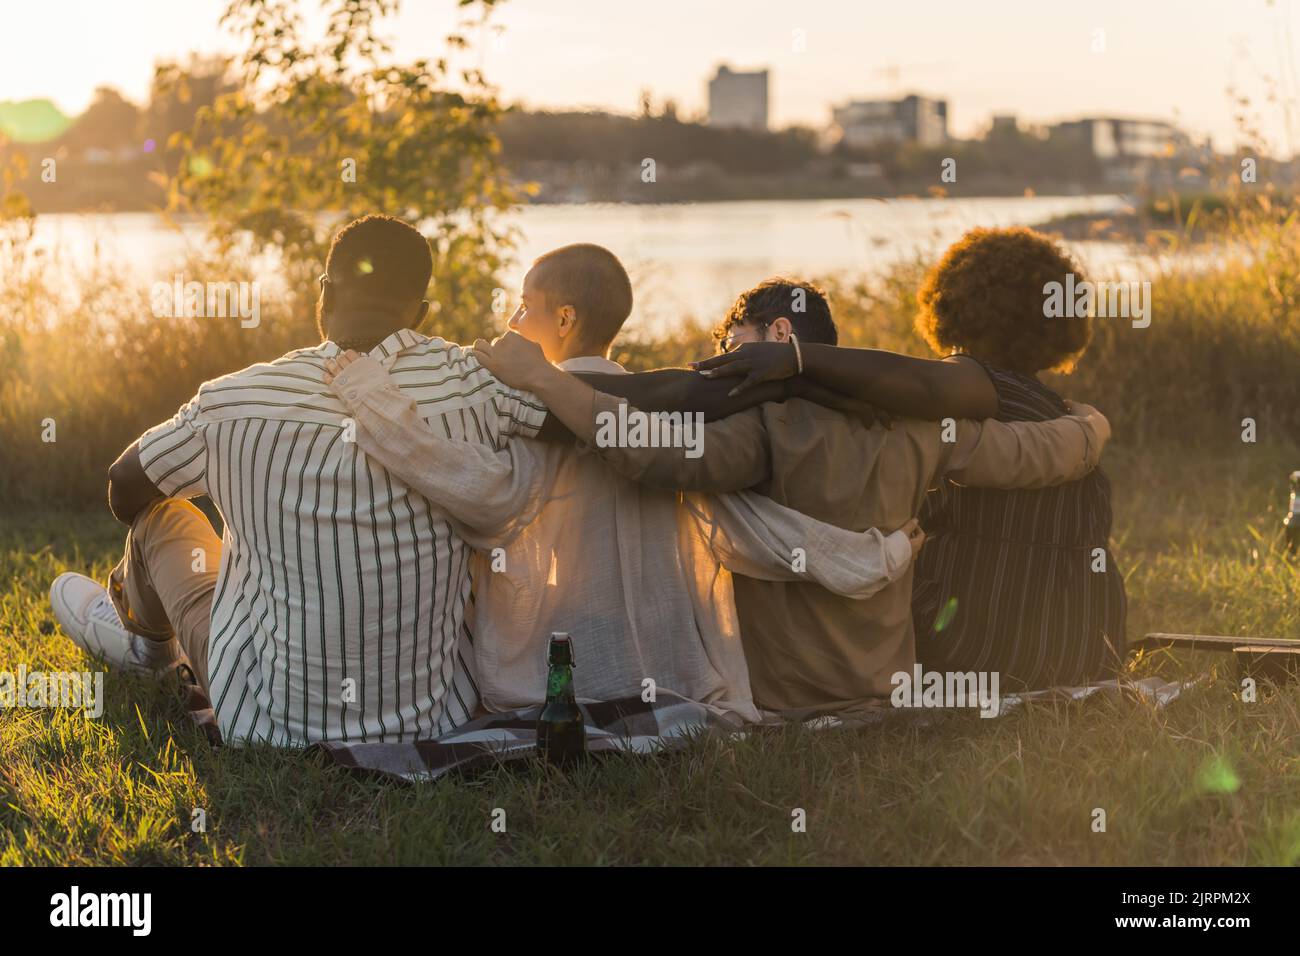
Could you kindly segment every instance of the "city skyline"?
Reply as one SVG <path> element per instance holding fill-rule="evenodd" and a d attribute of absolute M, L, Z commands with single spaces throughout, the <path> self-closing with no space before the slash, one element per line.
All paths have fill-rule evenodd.
<path fill-rule="evenodd" d="M 536 109 L 598 109 L 634 113 L 647 89 L 658 104 L 671 99 L 682 116 L 704 119 L 708 82 L 718 67 L 770 71 L 769 125 L 825 127 L 834 107 L 852 100 L 897 98 L 911 92 L 949 101 L 949 132 L 960 139 L 978 136 L 995 114 L 1014 114 L 1027 124 L 1044 124 L 1086 116 L 1121 116 L 1166 119 L 1224 150 L 1238 142 L 1229 86 L 1249 97 L 1254 120 L 1273 150 L 1290 155 L 1300 144 L 1300 126 L 1293 117 L 1298 78 L 1290 42 L 1295 4 L 1249 0 L 1245 3 L 1127 4 L 1105 0 L 1084 10 L 1048 9 L 1018 0 L 1000 4 L 994 13 L 945 2 L 931 5 L 917 29 L 917 12 L 887 5 L 822 2 L 746 4 L 742 18 L 735 6 L 664 2 L 634 15 L 581 0 L 549 0 L 545 6 L 512 0 L 496 10 L 470 61 L 482 67 L 505 101 Z M 0 100 L 50 99 L 71 116 L 83 111 L 99 85 L 110 85 L 138 103 L 146 97 L 154 61 L 200 53 L 232 53 L 238 44 L 215 27 L 227 0 L 195 0 L 181 9 L 151 0 L 105 8 L 75 0 L 50 0 L 42 6 L 6 9 L 0 47 Z M 433 54 L 459 15 L 453 3 L 407 4 L 384 26 L 400 59 Z M 121 23 L 123 8 L 134 12 L 133 25 L 106 58 L 95 39 Z M 47 40 L 53 24 L 79 22 L 80 32 Z M 599 93 L 591 92 L 592 71 L 602 74 Z M 320 17 L 309 10 L 308 29 L 319 28 Z M 196 34 L 196 23 L 212 24 Z"/>

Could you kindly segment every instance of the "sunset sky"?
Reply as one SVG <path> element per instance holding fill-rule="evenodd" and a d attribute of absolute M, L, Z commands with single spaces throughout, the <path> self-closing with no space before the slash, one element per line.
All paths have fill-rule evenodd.
<path fill-rule="evenodd" d="M 820 0 L 701 3 L 697 0 L 508 0 L 492 18 L 504 31 L 482 50 L 482 65 L 507 100 L 535 107 L 591 107 L 633 112 L 644 87 L 690 116 L 705 109 L 705 82 L 720 61 L 738 68 L 770 67 L 773 124 L 824 125 L 832 103 L 915 91 L 949 98 L 951 132 L 961 136 L 979 133 L 993 112 L 1012 112 L 1031 122 L 1104 114 L 1171 118 L 1225 150 L 1237 138 L 1227 89 L 1232 84 L 1251 97 L 1258 123 L 1276 150 L 1291 153 L 1300 142 L 1294 104 L 1299 84 L 1293 39 L 1300 25 L 1290 0 L 1098 0 L 1085 4 L 1028 0 L 879 2 Z M 235 49 L 234 40 L 216 29 L 227 0 L 42 0 L 36 3 L 5 3 L 0 14 L 0 101 L 49 97 L 70 114 L 84 109 L 98 84 L 112 85 L 139 102 L 146 94 L 153 63 L 159 58 Z M 458 16 L 453 0 L 406 0 L 388 30 L 402 59 L 432 55 Z M 1105 52 L 1092 52 L 1095 30 L 1104 30 Z M 796 31 L 803 31 L 805 50 L 796 52 Z"/>

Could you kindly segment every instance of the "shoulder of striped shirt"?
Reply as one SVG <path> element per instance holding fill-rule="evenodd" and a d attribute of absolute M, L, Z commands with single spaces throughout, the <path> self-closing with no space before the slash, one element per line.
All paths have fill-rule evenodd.
<path fill-rule="evenodd" d="M 325 344 L 294 350 L 268 362 L 254 364 L 203 383 L 199 390 L 200 403 L 208 397 L 243 389 L 263 388 L 276 382 L 295 379 L 324 386 L 323 377 L 325 358 L 323 352 Z M 389 368 L 394 375 L 435 371 L 441 368 L 456 368 L 468 374 L 477 371 L 488 374 L 469 349 L 440 338 L 422 340 L 404 349 Z M 398 382 L 406 388 L 416 383 Z"/>

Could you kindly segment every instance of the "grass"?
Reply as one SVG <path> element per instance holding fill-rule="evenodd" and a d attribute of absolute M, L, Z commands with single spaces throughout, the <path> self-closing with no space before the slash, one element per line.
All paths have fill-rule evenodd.
<path fill-rule="evenodd" d="M 210 750 L 163 691 L 138 679 L 106 675 L 107 710 L 98 722 L 57 710 L 0 711 L 0 864 L 873 864 L 1290 865 L 1300 862 L 1300 686 L 1262 687 L 1256 702 L 1242 702 L 1230 661 L 1207 655 L 1160 655 L 1136 659 L 1134 675 L 1200 676 L 1200 683 L 1163 711 L 1126 698 L 1034 706 L 993 721 L 955 713 L 898 716 L 864 730 L 813 732 L 796 727 L 760 732 L 740 741 L 701 741 L 680 754 L 655 758 L 616 757 L 566 778 L 534 765 L 413 787 L 363 779 L 297 754 L 263 748 Z M 1276 549 L 1286 475 L 1300 460 L 1291 446 L 1238 444 L 1219 455 L 1113 445 L 1105 461 L 1116 488 L 1116 550 L 1130 585 L 1130 638 L 1152 629 L 1300 637 L 1300 580 Z M 95 668 L 56 627 L 45 598 L 49 580 L 67 568 L 103 576 L 119 553 L 120 529 L 102 513 L 33 511 L 0 515 L 0 668 Z M 195 807 L 206 810 L 207 832 L 190 831 Z M 792 832 L 793 809 L 807 811 L 806 833 Z M 489 828 L 496 808 L 506 811 L 506 834 Z M 1091 829 L 1097 808 L 1106 811 L 1106 832 Z"/>

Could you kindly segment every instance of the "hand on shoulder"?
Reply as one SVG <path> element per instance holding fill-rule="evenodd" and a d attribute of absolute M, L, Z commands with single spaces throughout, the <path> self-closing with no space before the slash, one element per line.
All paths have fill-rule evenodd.
<path fill-rule="evenodd" d="M 383 366 L 371 356 L 348 350 L 331 359 L 326 359 L 324 380 L 338 397 L 349 403 L 357 399 L 362 394 L 376 388 L 395 387 Z"/>
<path fill-rule="evenodd" d="M 527 391 L 538 391 L 542 375 L 552 368 L 540 346 L 516 332 L 510 331 L 489 343 L 483 339 L 476 340 L 472 348 L 473 355 L 492 375 L 509 387 Z"/>
<path fill-rule="evenodd" d="M 1081 402 L 1065 399 L 1065 403 L 1068 413 L 1073 417 L 1083 419 L 1089 423 L 1094 430 L 1102 445 L 1106 444 L 1111 436 L 1111 431 L 1109 423 L 1105 416 L 1096 408 Z"/>

